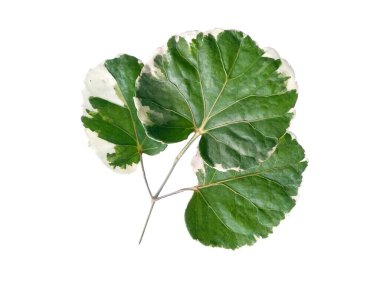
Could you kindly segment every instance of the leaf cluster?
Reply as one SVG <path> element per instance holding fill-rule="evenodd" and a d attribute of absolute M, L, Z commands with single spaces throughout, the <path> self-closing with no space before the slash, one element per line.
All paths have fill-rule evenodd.
<path fill-rule="evenodd" d="M 260 237 L 266 238 L 293 207 L 302 176 L 307 164 L 303 149 L 287 131 L 293 116 L 293 110 L 298 96 L 293 72 L 285 60 L 281 59 L 273 49 L 263 50 L 246 34 L 233 30 L 221 30 L 204 33 L 196 32 L 171 37 L 165 46 L 159 49 L 149 62 L 144 65 L 135 56 L 123 55 L 106 61 L 99 69 L 91 70 L 86 80 L 87 92 L 85 113 L 82 119 L 83 124 L 96 140 L 93 144 L 100 155 L 111 168 L 124 171 L 141 162 L 144 176 L 152 201 L 152 205 L 147 222 L 156 201 L 189 189 L 194 192 L 185 212 L 185 219 L 190 235 L 204 244 L 232 249 L 252 244 Z M 172 168 L 155 194 L 150 191 L 143 164 L 143 155 L 154 155 L 164 150 L 168 144 L 189 139 L 187 143 L 174 160 Z M 166 195 L 160 194 L 178 161 L 191 144 L 198 141 L 198 185 L 183 188 Z M 107 90 L 107 84 L 113 88 Z"/>

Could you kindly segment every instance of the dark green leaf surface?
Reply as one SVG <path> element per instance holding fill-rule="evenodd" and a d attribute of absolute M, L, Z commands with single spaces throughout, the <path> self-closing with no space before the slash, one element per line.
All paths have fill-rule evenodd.
<path fill-rule="evenodd" d="M 140 121 L 137 116 L 137 112 L 133 100 L 135 93 L 135 82 L 143 66 L 136 58 L 128 55 L 123 55 L 119 57 L 105 62 L 106 68 L 116 81 L 114 96 L 116 97 L 113 101 L 120 101 L 121 105 L 115 103 L 103 98 L 97 97 L 89 97 L 89 102 L 92 110 L 86 110 L 87 114 L 81 118 L 85 127 L 96 133 L 98 137 L 114 145 L 111 152 L 107 153 L 107 160 L 110 166 L 125 169 L 126 167 L 139 162 L 141 153 L 153 155 L 165 149 L 166 145 L 156 141 L 148 137 Z"/>
<path fill-rule="evenodd" d="M 191 236 L 206 245 L 216 246 L 233 249 L 254 243 L 258 237 L 265 238 L 272 232 L 272 228 L 276 226 L 295 205 L 294 197 L 302 179 L 302 173 L 307 165 L 302 147 L 287 133 L 280 140 L 275 152 L 264 162 L 248 171 L 240 172 L 235 171 L 221 172 L 205 165 L 204 171 L 200 170 L 197 174 L 199 182 L 198 189 L 193 195 L 187 207 L 185 214 L 186 223 Z"/>
<path fill-rule="evenodd" d="M 199 146 L 201 156 L 209 166 L 227 169 L 248 169 L 257 165 L 268 157 L 288 128 L 292 115 L 290 111 L 297 101 L 297 92 L 286 87 L 289 77 L 278 71 L 283 63 L 280 59 L 267 58 L 264 53 L 249 36 L 237 31 L 227 30 L 216 35 L 199 33 L 189 42 L 183 37 L 173 37 L 168 41 L 166 50 L 161 50 L 154 58 L 153 62 L 145 66 L 138 81 L 136 96 L 140 103 L 139 116 L 144 123 L 148 134 L 154 138 L 166 143 L 178 142 L 184 140 L 194 131 L 202 135 Z"/>

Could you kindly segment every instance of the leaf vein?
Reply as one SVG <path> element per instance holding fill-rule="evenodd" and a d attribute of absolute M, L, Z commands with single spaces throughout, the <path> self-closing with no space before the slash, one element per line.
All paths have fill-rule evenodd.
<path fill-rule="evenodd" d="M 207 200 L 201 192 L 199 190 L 199 193 L 206 204 L 211 210 L 217 218 L 223 225 L 226 228 L 230 231 L 234 233 L 236 232 L 234 231 L 230 228 L 230 227 L 225 224 L 225 223 L 219 216 Z"/>
<path fill-rule="evenodd" d="M 242 44 L 242 42 L 241 40 L 239 48 L 237 52 L 237 54 L 229 72 L 223 85 L 221 89 L 209 111 L 205 119 L 205 123 L 203 124 L 206 124 L 212 112 L 212 111 L 217 103 L 219 99 L 223 93 L 228 82 L 229 78 L 230 75 L 235 67 L 236 62 L 238 57 L 239 56 Z"/>
<path fill-rule="evenodd" d="M 100 114 L 98 110 L 96 114 L 98 114 L 104 121 L 105 122 L 110 125 L 121 131 L 131 138 L 133 141 L 137 143 L 136 139 L 132 136 L 124 129 L 111 122 L 110 121 L 105 119 L 101 114 L 101 112 Z M 96 119 L 92 116 L 90 117 L 86 117 L 92 119 L 90 118 Z"/>
<path fill-rule="evenodd" d="M 249 123 L 247 124 L 258 122 L 272 119 L 276 118 L 280 118 L 284 116 L 272 116 L 270 117 L 262 118 L 255 120 L 250 121 L 246 120 L 244 120 L 234 121 L 218 125 L 214 127 L 210 128 L 204 131 L 209 131 L 213 130 L 227 126 L 235 124 L 244 123 Z"/>
<path fill-rule="evenodd" d="M 269 98 L 269 97 L 278 96 L 286 95 L 287 91 L 284 91 L 286 92 L 272 94 L 267 96 L 260 96 L 256 94 L 251 94 L 237 100 L 232 103 L 226 107 L 213 114 L 209 117 L 209 120 L 213 117 L 225 111 L 234 105 L 239 103 L 242 101 L 252 97 Z M 258 87 L 260 87 L 259 85 Z"/>
<path fill-rule="evenodd" d="M 229 178 L 225 179 L 212 183 L 204 185 L 199 185 L 197 186 L 200 190 L 201 189 L 209 187 L 216 185 L 222 184 L 226 182 L 232 181 L 245 178 L 248 177 L 259 176 L 264 173 L 270 172 L 274 170 L 278 170 L 285 169 L 289 167 L 295 165 L 293 164 L 289 164 L 281 167 L 276 167 L 265 169 L 263 171 L 252 173 L 247 174 L 239 175 Z M 284 187 L 286 186 L 282 185 L 280 185 Z"/>
<path fill-rule="evenodd" d="M 195 119 L 193 111 L 190 105 L 190 104 L 185 96 L 181 91 L 177 85 L 169 79 L 167 72 L 164 66 L 162 64 L 162 67 L 165 73 L 165 78 L 166 76 L 167 82 L 168 82 L 174 86 L 185 101 L 188 107 L 192 117 L 193 122 L 193 126 L 196 127 Z"/>

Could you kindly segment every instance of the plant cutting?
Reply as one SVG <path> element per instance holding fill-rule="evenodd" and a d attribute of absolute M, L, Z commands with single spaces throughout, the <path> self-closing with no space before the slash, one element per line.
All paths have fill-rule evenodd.
<path fill-rule="evenodd" d="M 118 171 L 127 171 L 137 164 L 141 165 L 146 187 L 151 199 L 151 207 L 140 240 L 141 241 L 154 206 L 160 200 L 185 191 L 192 191 L 193 195 L 185 212 L 185 221 L 190 234 L 195 239 L 206 245 L 235 249 L 244 245 L 251 245 L 259 238 L 267 237 L 293 207 L 307 162 L 302 148 L 288 131 L 297 97 L 297 87 L 292 70 L 287 62 L 279 57 L 273 49 L 262 49 L 246 34 L 233 30 L 214 30 L 209 32 L 191 32 L 170 38 L 165 46 L 157 49 L 151 60 L 145 64 L 133 56 L 124 55 L 108 60 L 88 73 L 86 81 L 85 110 L 82 121 L 89 135 L 90 142 L 108 165 Z M 174 159 L 172 166 L 159 188 L 154 191 L 150 189 L 143 161 L 144 155 L 154 155 L 165 150 L 166 144 L 188 140 Z M 181 157 L 193 143 L 199 143 L 196 157 L 198 185 L 187 186 L 165 195 L 161 193 Z"/>

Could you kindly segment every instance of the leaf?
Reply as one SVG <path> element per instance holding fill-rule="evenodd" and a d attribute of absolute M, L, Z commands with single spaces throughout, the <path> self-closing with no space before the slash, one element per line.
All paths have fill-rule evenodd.
<path fill-rule="evenodd" d="M 138 80 L 136 94 L 139 116 L 150 136 L 165 143 L 172 143 L 184 140 L 193 132 L 201 135 L 199 146 L 201 156 L 208 165 L 221 169 L 248 169 L 267 159 L 278 143 L 278 139 L 285 134 L 293 115 L 291 111 L 297 101 L 297 91 L 287 63 L 280 59 L 270 58 L 272 51 L 267 54 L 248 36 L 238 31 L 226 30 L 219 33 L 195 33 L 191 35 L 172 37 L 164 48 L 159 49 L 151 62 L 145 65 Z"/>
<path fill-rule="evenodd" d="M 166 145 L 149 138 L 137 116 L 137 111 L 133 102 L 133 98 L 135 94 L 135 82 L 143 66 L 136 58 L 128 55 L 122 55 L 120 57 L 106 61 L 105 65 L 101 65 L 97 68 L 90 71 L 87 77 L 86 84 L 88 96 L 88 102 L 85 102 L 86 109 L 86 113 L 82 118 L 83 125 L 88 129 L 96 133 L 97 137 L 90 133 L 90 138 L 96 139 L 94 146 L 99 153 L 104 154 L 107 164 L 112 167 L 124 170 L 128 167 L 138 163 L 142 152 L 151 155 L 156 154 L 165 149 Z"/>
<path fill-rule="evenodd" d="M 246 245 L 252 244 L 260 237 L 265 238 L 272 232 L 272 228 L 278 225 L 285 216 L 295 205 L 295 201 L 293 197 L 297 195 L 297 190 L 301 183 L 303 172 L 307 165 L 302 147 L 289 134 L 285 134 L 280 140 L 275 152 L 263 163 L 245 172 L 230 171 L 226 172 L 221 172 L 206 165 L 204 170 L 199 170 L 197 173 L 199 184 L 188 205 L 185 214 L 185 218 L 188 230 L 193 238 L 199 240 L 202 244 L 233 249 Z"/>

